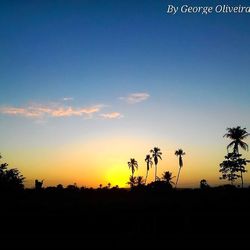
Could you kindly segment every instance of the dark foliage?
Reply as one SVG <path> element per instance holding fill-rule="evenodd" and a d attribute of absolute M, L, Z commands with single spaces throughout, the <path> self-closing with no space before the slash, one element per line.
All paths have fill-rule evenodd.
<path fill-rule="evenodd" d="M 0 166 L 0 191 L 12 191 L 19 190 L 24 188 L 24 184 L 23 183 L 25 178 L 22 176 L 18 169 L 14 168 L 10 169 L 8 169 L 8 164 L 6 163 L 1 163 Z"/>

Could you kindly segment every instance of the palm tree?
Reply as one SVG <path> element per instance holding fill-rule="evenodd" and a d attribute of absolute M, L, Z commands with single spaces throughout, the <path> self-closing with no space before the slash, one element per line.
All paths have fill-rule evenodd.
<path fill-rule="evenodd" d="M 138 169 L 138 162 L 133 158 L 132 157 L 128 163 L 129 168 L 131 168 L 132 176 L 133 177 L 135 170 L 136 169 Z"/>
<path fill-rule="evenodd" d="M 173 184 L 175 183 L 171 180 L 176 177 L 171 175 L 173 174 L 172 173 L 168 171 L 165 171 L 162 176 L 162 179 L 167 185 L 172 187 L 172 183 Z"/>
<path fill-rule="evenodd" d="M 152 163 L 152 158 L 149 154 L 145 156 L 147 157 L 145 159 L 147 166 L 147 170 L 146 174 L 145 183 L 146 185 L 148 174 L 150 167 L 152 167 L 153 161 Z"/>
<path fill-rule="evenodd" d="M 175 187 L 177 187 L 178 182 L 180 174 L 181 169 L 183 166 L 183 161 L 182 156 L 186 155 L 185 154 L 185 152 L 181 149 L 179 149 L 175 151 L 175 154 L 178 158 L 179 156 L 179 169 L 176 182 Z"/>
<path fill-rule="evenodd" d="M 233 147 L 233 152 L 237 154 L 239 154 L 239 147 L 240 147 L 244 150 L 248 150 L 248 144 L 243 141 L 245 139 L 250 135 L 246 130 L 246 128 L 241 128 L 240 126 L 236 126 L 238 127 L 228 128 L 227 129 L 228 132 L 223 136 L 232 140 L 232 142 L 227 146 L 227 150 L 228 149 L 232 147 Z"/>
<path fill-rule="evenodd" d="M 129 184 L 132 189 L 136 184 L 136 177 L 135 177 L 131 175 L 129 178 L 129 182 L 126 183 Z"/>
<path fill-rule="evenodd" d="M 162 160 L 161 155 L 162 155 L 162 151 L 161 153 L 160 148 L 156 147 L 155 147 L 149 151 L 151 152 L 149 153 L 152 153 L 152 156 L 154 160 L 155 168 L 155 182 L 157 178 L 157 170 L 158 158 Z"/>
<path fill-rule="evenodd" d="M 136 179 L 136 185 L 140 187 L 140 186 L 144 185 L 145 182 L 144 181 L 143 176 L 138 176 Z"/>

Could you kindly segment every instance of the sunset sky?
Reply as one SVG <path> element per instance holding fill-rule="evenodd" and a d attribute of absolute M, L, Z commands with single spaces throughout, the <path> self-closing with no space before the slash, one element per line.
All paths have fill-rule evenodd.
<path fill-rule="evenodd" d="M 167 4 L 187 4 L 214 5 L 215 1 L 116 0 L 72 0 L 17 1 L 0 1 L 0 152 L 3 157 L 2 161 L 9 163 L 10 167 L 17 167 L 26 178 L 26 186 L 32 186 L 35 179 L 43 179 L 46 186 L 60 184 L 66 185 L 75 183 L 79 186 L 97 187 L 101 182 L 104 186 L 109 182 L 113 185 L 125 186 L 130 174 L 127 164 L 130 158 L 135 158 L 140 165 L 136 175 L 146 175 L 145 155 L 155 146 L 159 147 L 163 154 L 163 160 L 159 162 L 158 176 L 162 175 L 163 171 L 170 170 L 176 177 L 178 170 L 178 160 L 174 153 L 176 149 L 181 148 L 186 152 L 184 163 L 179 182 L 179 187 L 197 187 L 201 179 L 206 179 L 211 186 L 226 183 L 219 180 L 219 163 L 223 160 L 229 140 L 222 137 L 226 132 L 226 128 L 239 125 L 250 130 L 250 45 L 250 14 L 180 14 L 172 15 L 166 14 Z M 250 186 L 250 173 L 245 173 L 245 184 Z M 249 4 L 249 1 L 240 1 L 240 5 Z M 243 152 L 244 156 L 249 158 L 249 152 Z M 150 173 L 150 179 L 153 179 L 153 168 Z M 236 1 L 223 1 L 228 4 Z"/>

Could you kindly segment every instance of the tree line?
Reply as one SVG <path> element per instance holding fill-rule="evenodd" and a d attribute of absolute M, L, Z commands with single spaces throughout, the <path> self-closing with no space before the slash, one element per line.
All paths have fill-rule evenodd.
<path fill-rule="evenodd" d="M 183 157 L 185 156 L 185 152 L 180 148 L 173 153 L 178 157 L 178 163 L 179 167 L 177 177 L 175 183 L 173 181 L 174 177 L 170 171 L 165 171 L 160 179 L 157 175 L 157 168 L 160 160 L 162 160 L 162 153 L 159 147 L 153 147 L 145 157 L 146 169 L 145 179 L 143 176 L 135 176 L 135 171 L 138 170 L 139 164 L 133 157 L 127 162 L 128 166 L 131 171 L 131 175 L 127 184 L 129 184 L 131 188 L 147 186 L 152 187 L 165 187 L 170 188 L 174 187 L 177 188 L 183 163 Z M 227 153 L 224 157 L 224 159 L 219 165 L 219 172 L 221 173 L 220 180 L 228 180 L 233 187 L 237 179 L 240 179 L 242 189 L 244 186 L 244 174 L 247 172 L 246 167 L 250 161 L 242 157 L 240 150 L 248 151 L 248 145 L 245 141 L 250 134 L 246 130 L 246 128 L 242 128 L 238 125 L 237 127 L 227 128 L 227 132 L 224 136 L 232 141 L 227 145 Z M 17 190 L 24 189 L 24 184 L 25 178 L 16 167 L 9 169 L 7 163 L 0 163 L 0 191 L 5 190 Z M 148 175 L 150 170 L 154 165 L 154 181 L 150 183 L 147 183 Z M 35 189 L 42 189 L 43 181 L 35 180 Z M 205 179 L 200 180 L 200 187 L 205 188 L 210 187 Z M 71 188 L 76 189 L 76 185 L 69 185 Z M 107 189 L 110 189 L 111 185 L 109 182 Z M 0 154 L 0 160 L 3 158 Z M 63 187 L 60 183 L 58 186 Z"/>
<path fill-rule="evenodd" d="M 241 179 L 241 187 L 243 188 L 244 185 L 243 174 L 247 172 L 246 166 L 250 161 L 244 158 L 242 158 L 242 154 L 238 153 L 240 148 L 248 152 L 248 144 L 244 141 L 249 135 L 245 128 L 241 128 L 240 126 L 236 126 L 238 127 L 227 128 L 227 133 L 223 136 L 225 137 L 231 140 L 231 141 L 227 147 L 227 154 L 224 158 L 226 159 L 219 165 L 219 172 L 221 173 L 220 180 L 228 180 L 233 186 L 235 181 L 239 178 Z M 167 171 L 164 172 L 161 179 L 157 175 L 157 168 L 159 161 L 159 159 L 162 160 L 162 153 L 159 147 L 155 147 L 149 151 L 151 152 L 146 155 L 145 159 L 146 165 L 146 172 L 145 179 L 141 176 L 135 177 L 134 174 L 138 167 L 138 162 L 132 157 L 128 163 L 129 170 L 131 168 L 131 175 L 127 184 L 132 188 L 136 186 L 147 185 L 147 181 L 148 175 L 150 169 L 154 164 L 155 172 L 154 183 L 162 181 L 168 184 L 168 187 L 172 187 L 173 184 L 177 188 L 181 170 L 183 166 L 183 157 L 186 153 L 181 148 L 176 150 L 174 154 L 178 157 L 179 168 L 175 184 L 172 180 L 174 177 L 171 172 Z M 210 187 L 205 179 L 200 180 L 200 187 L 203 188 Z M 228 151 L 233 148 L 232 152 Z"/>

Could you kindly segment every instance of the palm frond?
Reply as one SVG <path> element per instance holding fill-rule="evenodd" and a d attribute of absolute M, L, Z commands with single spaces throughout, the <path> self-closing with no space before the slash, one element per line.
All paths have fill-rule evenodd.
<path fill-rule="evenodd" d="M 248 151 L 248 144 L 242 141 L 239 141 L 239 144 L 241 148 L 247 151 Z"/>
<path fill-rule="evenodd" d="M 227 149 L 229 149 L 235 145 L 235 141 L 232 141 L 229 145 L 228 143 Z"/>

